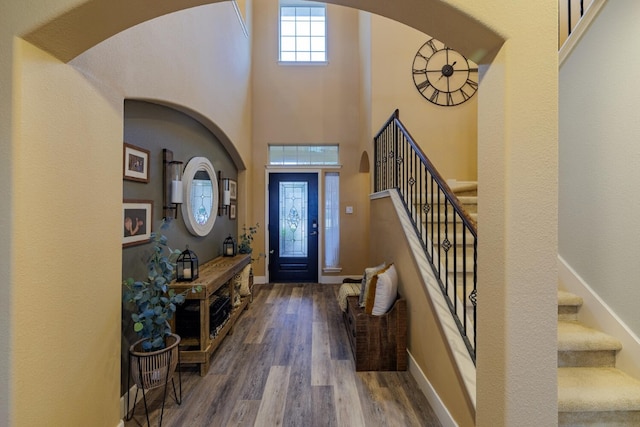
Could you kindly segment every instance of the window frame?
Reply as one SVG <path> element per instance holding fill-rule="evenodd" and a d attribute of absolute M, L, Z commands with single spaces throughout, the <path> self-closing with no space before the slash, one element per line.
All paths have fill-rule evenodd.
<path fill-rule="evenodd" d="M 327 7 L 325 3 L 306 1 L 304 2 L 292 0 L 282 0 L 279 2 L 278 19 L 278 63 L 284 65 L 324 65 L 328 63 L 328 45 L 327 22 Z M 293 51 L 289 50 L 285 53 L 293 53 L 296 58 L 298 54 L 308 52 L 309 54 L 309 60 L 283 59 L 282 12 L 283 8 L 321 8 L 324 12 L 324 30 L 322 38 L 324 43 L 324 60 L 312 60 L 311 57 L 314 52 L 311 47 L 313 36 L 310 29 L 309 40 L 309 50 L 298 50 L 297 45 Z M 296 32 L 294 37 L 294 45 L 300 36 Z M 294 20 L 294 25 L 298 23 Z"/>

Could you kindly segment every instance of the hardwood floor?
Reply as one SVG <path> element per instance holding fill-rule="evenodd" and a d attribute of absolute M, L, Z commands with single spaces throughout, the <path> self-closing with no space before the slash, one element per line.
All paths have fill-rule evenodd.
<path fill-rule="evenodd" d="M 168 390 L 162 425 L 167 426 L 350 426 L 441 426 L 429 404 L 409 372 L 356 372 L 340 310 L 336 300 L 338 285 L 301 284 L 256 285 L 254 301 L 241 316 L 232 335 L 228 336 L 212 356 L 210 369 L 206 377 L 200 377 L 196 367 L 182 367 L 183 404 L 177 406 L 172 393 Z M 149 409 L 151 425 L 158 425 L 162 395 L 155 389 Z M 146 425 L 144 406 L 139 401 L 132 420 L 125 423 L 126 427 Z"/>

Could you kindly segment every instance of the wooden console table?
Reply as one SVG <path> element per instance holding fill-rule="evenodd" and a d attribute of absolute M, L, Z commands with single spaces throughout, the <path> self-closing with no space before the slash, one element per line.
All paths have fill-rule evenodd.
<path fill-rule="evenodd" d="M 233 307 L 230 317 L 214 339 L 210 336 L 210 307 L 212 295 L 223 286 L 228 286 L 230 299 L 233 304 L 235 290 L 233 284 L 233 279 L 235 275 L 241 272 L 243 268 L 251 262 L 250 254 L 240 254 L 233 257 L 219 257 L 206 263 L 199 268 L 199 278 L 191 282 L 174 282 L 169 286 L 177 292 L 188 290 L 199 284 L 202 288 L 200 292 L 193 293 L 189 292 L 185 297 L 189 300 L 199 300 L 200 332 L 198 337 L 181 337 L 180 350 L 181 363 L 191 363 L 200 364 L 200 376 L 206 375 L 210 366 L 210 358 L 227 334 L 232 332 L 233 326 L 249 302 L 249 297 L 242 298 L 240 306 Z M 174 320 L 172 326 L 176 325 Z"/>

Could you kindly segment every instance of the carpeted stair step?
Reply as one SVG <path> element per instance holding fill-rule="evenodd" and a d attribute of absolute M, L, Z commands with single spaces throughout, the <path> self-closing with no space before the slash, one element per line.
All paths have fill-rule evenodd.
<path fill-rule="evenodd" d="M 600 331 L 585 326 L 576 321 L 558 321 L 558 367 L 615 367 L 616 354 L 622 347 L 621 342 L 617 339 Z"/>
<path fill-rule="evenodd" d="M 477 181 L 448 181 L 448 184 L 454 194 L 458 196 L 477 196 L 478 190 L 478 185 Z"/>
<path fill-rule="evenodd" d="M 640 382 L 621 371 L 615 368 L 598 368 L 568 367 L 558 369 L 558 426 L 640 426 Z"/>
<path fill-rule="evenodd" d="M 558 320 L 568 321 L 577 320 L 578 312 L 583 303 L 583 299 L 579 296 L 565 291 L 558 290 Z"/>

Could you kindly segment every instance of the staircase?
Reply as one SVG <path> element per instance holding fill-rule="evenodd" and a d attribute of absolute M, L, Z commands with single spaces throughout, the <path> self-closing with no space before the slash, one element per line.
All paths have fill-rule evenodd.
<path fill-rule="evenodd" d="M 399 119 L 399 110 L 395 110 L 391 116 L 374 137 L 374 192 L 390 190 L 396 192 L 399 196 L 416 234 L 425 250 L 426 259 L 433 271 L 450 313 L 472 361 L 475 365 L 476 350 L 475 333 L 476 305 L 476 289 L 477 231 L 475 219 L 469 216 L 457 196 L 413 138 Z M 470 309 L 463 300 L 467 300 L 466 291 L 473 299 Z M 458 295 L 460 280 L 462 284 L 462 293 Z M 460 277 L 458 271 L 466 273 Z"/>
<path fill-rule="evenodd" d="M 413 201 L 416 210 L 422 212 L 422 224 L 429 229 L 428 233 L 432 238 L 434 260 L 438 263 L 438 254 L 442 253 L 437 246 L 442 245 L 445 238 L 455 245 L 455 250 L 449 250 L 449 256 L 440 258 L 440 280 L 447 285 L 447 296 L 450 300 L 457 299 L 456 310 L 459 319 L 466 318 L 466 324 L 470 325 L 474 323 L 475 308 L 470 297 L 473 290 L 474 276 L 474 252 L 473 247 L 476 240 L 470 232 L 457 225 L 454 232 L 453 223 L 456 219 L 450 206 L 446 210 L 444 200 L 437 201 L 436 197 L 432 198 L 429 193 L 418 199 L 424 202 Z M 477 181 L 461 181 L 449 180 L 447 183 L 471 219 L 477 223 Z M 466 332 L 468 338 L 473 342 L 475 338 L 474 328 L 468 328 Z M 424 209 L 425 200 L 427 204 L 433 200 L 434 207 L 428 209 Z M 466 305 L 466 311 L 461 307 Z M 435 213 L 431 214 L 432 209 Z"/>
<path fill-rule="evenodd" d="M 597 330 L 586 327 L 578 321 L 578 314 L 583 301 L 581 297 L 562 291 L 558 292 L 558 426 L 640 426 L 640 381 L 615 368 L 616 354 L 623 348 L 617 339 Z"/>
<path fill-rule="evenodd" d="M 454 258 L 453 256 L 448 258 L 448 271 L 454 271 L 454 262 L 457 266 L 456 271 L 458 287 L 457 295 L 463 295 L 462 289 L 463 275 L 467 275 L 467 283 L 472 283 L 474 271 L 469 267 L 473 265 L 473 246 L 475 238 L 467 231 L 464 239 L 462 234 L 466 232 L 461 229 L 456 229 L 455 239 L 449 231 L 449 239 L 456 244 L 458 251 L 458 256 Z M 477 195 L 478 193 L 476 181 L 449 181 L 448 184 L 454 194 L 462 204 L 462 206 L 472 219 L 477 222 Z M 438 214 L 434 217 L 426 213 L 423 214 L 423 222 L 426 227 L 431 227 L 432 221 L 435 227 L 440 223 L 440 244 L 447 233 L 444 225 L 451 228 L 454 216 L 449 212 L 445 216 L 445 210 L 442 202 L 437 210 Z M 463 263 L 461 255 L 463 246 L 467 246 L 466 257 L 466 261 L 467 271 L 463 272 Z M 471 291 L 470 287 L 466 292 L 465 303 L 468 307 L 471 307 L 471 303 L 468 297 Z M 453 278 L 453 273 L 449 273 L 448 283 L 454 283 Z M 416 203 L 417 209 L 423 211 L 422 206 Z M 436 228 L 433 235 L 438 236 L 438 232 Z M 423 200 L 430 200 L 429 194 Z M 440 278 L 444 281 L 444 276 Z"/>

